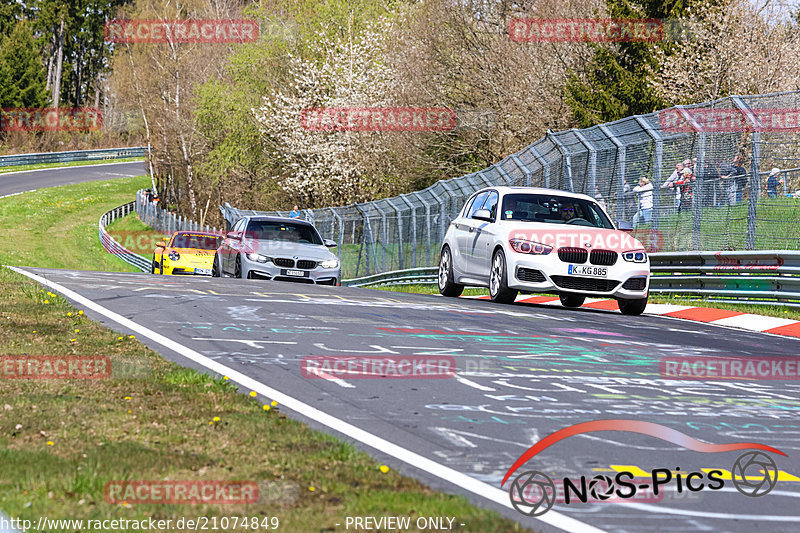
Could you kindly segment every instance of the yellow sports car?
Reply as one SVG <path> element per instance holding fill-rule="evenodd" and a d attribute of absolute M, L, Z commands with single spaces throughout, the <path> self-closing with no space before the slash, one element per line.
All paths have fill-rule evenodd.
<path fill-rule="evenodd" d="M 214 257 L 217 249 L 222 241 L 222 236 L 208 232 L 179 231 L 173 234 L 168 243 L 162 241 L 156 243 L 157 247 L 154 252 L 151 273 L 156 274 L 187 275 L 200 275 L 211 276 Z"/>

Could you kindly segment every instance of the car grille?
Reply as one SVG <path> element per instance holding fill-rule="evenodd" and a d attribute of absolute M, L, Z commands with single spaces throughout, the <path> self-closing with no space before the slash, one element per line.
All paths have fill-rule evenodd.
<path fill-rule="evenodd" d="M 586 249 L 573 247 L 564 247 L 558 249 L 558 256 L 561 261 L 569 263 L 585 263 L 589 254 Z"/>
<path fill-rule="evenodd" d="M 646 283 L 646 277 L 634 277 L 629 279 L 623 284 L 623 288 L 629 290 L 633 290 L 637 291 L 644 290 Z"/>
<path fill-rule="evenodd" d="M 558 287 L 567 289 L 591 292 L 610 292 L 620 283 L 616 280 L 599 279 L 554 275 L 550 277 Z"/>
<path fill-rule="evenodd" d="M 544 282 L 546 279 L 542 272 L 538 270 L 520 267 L 517 271 L 516 277 L 521 281 L 538 283 L 539 282 Z"/>
<path fill-rule="evenodd" d="M 606 250 L 602 250 L 599 249 L 591 251 L 590 256 L 590 263 L 596 265 L 603 265 L 608 266 L 613 265 L 616 263 L 618 256 L 617 252 Z"/>
<path fill-rule="evenodd" d="M 308 270 L 316 268 L 317 264 L 319 264 L 315 261 L 307 260 L 298 260 L 297 263 L 297 268 L 301 269 L 305 269 Z"/>
<path fill-rule="evenodd" d="M 295 265 L 295 260 L 288 258 L 273 258 L 273 263 L 277 266 L 287 268 L 293 268 Z"/>

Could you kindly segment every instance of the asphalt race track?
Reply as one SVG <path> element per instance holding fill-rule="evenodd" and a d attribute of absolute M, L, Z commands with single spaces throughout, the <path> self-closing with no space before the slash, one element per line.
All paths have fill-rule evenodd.
<path fill-rule="evenodd" d="M 577 310 L 528 304 L 499 305 L 486 301 L 274 282 L 34 269 L 25 269 L 235 371 L 363 430 L 486 484 L 486 500 L 432 473 L 432 468 L 415 468 L 368 446 L 360 445 L 387 464 L 438 489 L 465 494 L 474 502 L 494 508 L 537 531 L 556 531 L 564 515 L 574 520 L 567 530 L 589 531 L 589 525 L 611 532 L 761 531 L 796 532 L 800 526 L 800 380 L 686 381 L 660 379 L 659 360 L 666 356 L 796 356 L 800 351 L 800 340 L 658 317 L 628 317 L 599 310 Z M 639 503 L 560 503 L 538 520 L 491 501 L 508 469 L 527 448 L 548 435 L 571 424 L 602 419 L 630 419 L 658 423 L 709 443 L 759 442 L 782 450 L 788 457 L 773 456 L 781 473 L 774 491 L 762 497 L 744 497 L 727 480 L 723 489 L 678 494 L 671 490 L 659 501 Z M 554 444 L 517 471 L 538 470 L 559 479 L 636 470 L 647 477 L 656 467 L 687 472 L 718 469 L 728 472 L 741 452 L 701 453 L 646 435 L 615 431 L 573 436 Z M 444 379 L 309 379 L 300 372 L 303 356 L 403 356 L 453 357 L 458 372 Z M 119 331 L 132 334 L 171 360 L 197 368 L 199 364 L 128 326 L 121 326 L 94 309 L 85 313 Z M 283 411 L 320 429 L 334 431 L 283 405 Z"/>
<path fill-rule="evenodd" d="M 105 180 L 121 177 L 129 177 L 142 175 L 147 173 L 143 161 L 115 163 L 107 163 L 91 165 L 60 167 L 35 170 L 4 173 L 0 173 L 0 197 L 3 196 L 42 188 L 59 186 L 83 182 Z"/>

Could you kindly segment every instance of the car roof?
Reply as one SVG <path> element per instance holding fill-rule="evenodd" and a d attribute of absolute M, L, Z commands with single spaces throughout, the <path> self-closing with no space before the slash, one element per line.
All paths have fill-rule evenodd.
<path fill-rule="evenodd" d="M 279 222 L 288 223 L 286 222 L 297 223 L 303 225 L 314 226 L 310 222 L 303 220 L 295 218 L 287 217 L 278 217 L 262 215 L 250 215 L 243 217 L 252 220 L 262 221 Z"/>
<path fill-rule="evenodd" d="M 587 195 L 558 189 L 533 187 L 513 186 L 491 186 L 480 189 L 477 193 L 486 190 L 496 190 L 502 195 L 513 193 L 516 194 L 534 194 L 555 195 L 583 199 L 594 201 L 594 198 Z"/>

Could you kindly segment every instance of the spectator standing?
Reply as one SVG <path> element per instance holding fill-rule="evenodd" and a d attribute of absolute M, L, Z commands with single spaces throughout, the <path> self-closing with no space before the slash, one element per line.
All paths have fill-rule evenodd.
<path fill-rule="evenodd" d="M 606 204 L 603 196 L 600 191 L 598 186 L 595 186 L 594 194 L 593 196 L 595 199 L 598 205 L 604 210 L 606 210 Z"/>
<path fill-rule="evenodd" d="M 300 214 L 298 205 L 294 205 L 292 210 L 289 214 L 290 219 L 291 218 L 296 219 L 300 218 Z"/>
<path fill-rule="evenodd" d="M 780 172 L 780 168 L 774 167 L 771 171 L 767 180 L 766 187 L 767 196 L 770 198 L 777 198 L 777 189 L 782 180 L 777 177 Z"/>
<path fill-rule="evenodd" d="M 675 188 L 675 207 L 680 210 L 681 202 L 681 191 L 679 187 L 676 182 L 682 179 L 682 174 L 684 167 L 683 163 L 678 162 L 676 165 L 675 169 L 661 186 L 662 189 L 669 188 Z"/>
<path fill-rule="evenodd" d="M 679 210 L 687 209 L 691 208 L 693 197 L 693 183 L 696 179 L 690 166 L 688 167 L 684 163 L 683 175 L 681 179 L 675 182 L 680 187 L 681 193 L 681 204 Z"/>
<path fill-rule="evenodd" d="M 144 204 L 148 204 L 152 202 L 153 200 L 153 194 L 151 189 L 147 188 L 144 193 L 143 200 Z"/>
<path fill-rule="evenodd" d="M 639 181 L 639 185 L 632 189 L 634 193 L 638 194 L 639 205 L 639 209 L 634 216 L 632 223 L 633 228 L 637 227 L 640 221 L 647 223 L 650 223 L 653 205 L 653 187 L 648 178 L 642 177 Z"/>
<path fill-rule="evenodd" d="M 742 156 L 738 154 L 734 157 L 733 164 L 734 171 L 733 176 L 736 186 L 736 203 L 742 202 L 743 197 L 743 192 L 747 184 L 747 173 L 745 169 L 742 165 Z"/>

